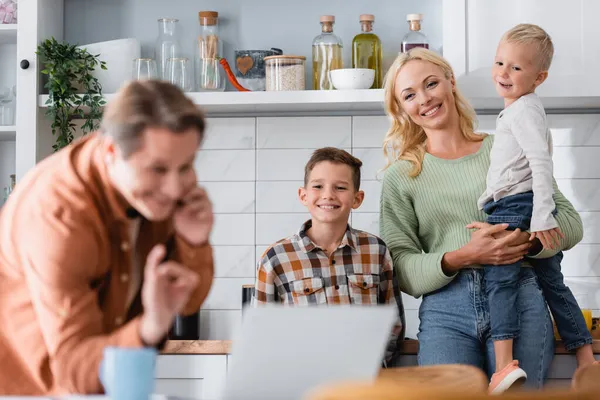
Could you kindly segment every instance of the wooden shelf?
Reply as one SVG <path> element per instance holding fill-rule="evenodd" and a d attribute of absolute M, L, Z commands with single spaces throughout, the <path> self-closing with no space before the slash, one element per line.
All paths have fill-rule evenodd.
<path fill-rule="evenodd" d="M 0 24 L 0 44 L 16 44 L 17 36 L 17 24 Z"/>
<path fill-rule="evenodd" d="M 10 140 L 15 140 L 16 134 L 16 130 L 17 130 L 16 126 L 1 126 L 0 124 L 0 139 L 1 141 Z"/>

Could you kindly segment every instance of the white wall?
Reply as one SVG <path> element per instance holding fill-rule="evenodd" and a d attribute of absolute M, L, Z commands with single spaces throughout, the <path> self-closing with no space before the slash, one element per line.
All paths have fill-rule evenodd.
<path fill-rule="evenodd" d="M 234 67 L 234 50 L 281 48 L 285 53 L 307 56 L 306 81 L 309 86 L 312 78 L 310 58 L 313 38 L 320 34 L 319 15 L 332 14 L 336 16 L 334 31 L 342 39 L 344 47 L 343 56 L 346 66 L 350 63 L 352 38 L 360 32 L 359 15 L 366 13 L 375 15 L 374 31 L 382 41 L 384 66 L 391 64 L 400 49 L 402 38 L 408 32 L 407 13 L 424 13 L 422 30 L 430 39 L 431 49 L 442 50 L 442 0 L 303 0 L 299 1 L 283 0 L 201 0 L 154 1 L 140 0 L 65 0 L 65 38 L 68 42 L 83 44 L 130 37 L 137 38 L 142 45 L 142 57 L 153 57 L 154 48 L 158 33 L 157 19 L 163 17 L 174 17 L 179 19 L 184 56 L 192 57 L 199 26 L 198 12 L 202 10 L 219 11 L 220 37 L 223 41 L 224 55 Z"/>
<path fill-rule="evenodd" d="M 201 312 L 201 339 L 229 339 L 241 318 L 241 285 L 254 283 L 255 262 L 269 244 L 296 231 L 308 215 L 295 196 L 302 182 L 304 166 L 313 150 L 327 145 L 348 149 L 363 161 L 362 186 L 365 192 L 365 202 L 350 218 L 354 227 L 378 234 L 378 220 L 380 184 L 375 173 L 384 165 L 381 144 L 388 126 L 385 116 L 355 117 L 334 117 L 210 119 L 206 142 L 196 165 L 200 181 L 207 187 L 215 207 L 216 223 L 212 238 L 216 256 L 216 276 L 212 290 Z M 588 115 L 549 115 L 555 146 L 555 174 L 561 189 L 581 214 L 585 231 L 583 242 L 564 254 L 563 271 L 569 285 L 584 307 L 593 308 L 595 316 L 600 316 L 600 162 L 600 114 Z M 421 300 L 405 296 L 405 306 L 407 318 L 407 336 L 415 338 L 418 327 L 418 308 Z M 480 120 L 480 131 L 493 133 L 495 116 L 482 116 Z"/>

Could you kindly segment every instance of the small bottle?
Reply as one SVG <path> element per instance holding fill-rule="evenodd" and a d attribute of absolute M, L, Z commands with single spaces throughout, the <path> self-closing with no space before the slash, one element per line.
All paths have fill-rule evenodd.
<path fill-rule="evenodd" d="M 313 39 L 312 50 L 313 72 L 313 89 L 318 90 L 329 90 L 334 89 L 329 78 L 329 71 L 343 68 L 342 50 L 343 46 L 341 39 L 333 33 L 333 26 L 335 22 L 335 17 L 330 15 L 325 15 L 320 17 L 321 27 L 322 33 Z"/>
<path fill-rule="evenodd" d="M 365 68 L 375 70 L 375 76 L 373 84 L 370 88 L 375 89 L 382 87 L 382 49 L 381 42 L 378 36 L 373 32 L 374 16 L 370 14 L 362 14 L 359 19 L 361 26 L 361 33 L 355 36 L 352 43 L 352 68 Z"/>
<path fill-rule="evenodd" d="M 404 53 L 415 47 L 423 47 L 427 49 L 429 48 L 429 42 L 427 36 L 420 32 L 421 26 L 421 22 L 423 18 L 422 14 L 407 14 L 407 20 L 409 23 L 409 27 L 410 31 L 403 37 L 401 51 Z"/>

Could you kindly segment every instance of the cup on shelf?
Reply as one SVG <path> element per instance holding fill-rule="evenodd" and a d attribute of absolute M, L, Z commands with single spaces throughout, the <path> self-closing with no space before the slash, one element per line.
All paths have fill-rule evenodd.
<path fill-rule="evenodd" d="M 15 112 L 13 92 L 15 88 L 4 87 L 0 87 L 0 126 L 14 125 L 14 116 Z"/>
<path fill-rule="evenodd" d="M 192 91 L 193 87 L 192 81 L 191 68 L 188 58 L 180 57 L 170 58 L 167 61 L 167 71 L 166 80 L 175 85 L 179 87 L 182 91 L 187 92 Z"/>
<path fill-rule="evenodd" d="M 155 60 L 150 58 L 137 58 L 133 60 L 133 64 L 132 79 L 136 80 L 153 79 L 158 79 L 157 65 Z"/>

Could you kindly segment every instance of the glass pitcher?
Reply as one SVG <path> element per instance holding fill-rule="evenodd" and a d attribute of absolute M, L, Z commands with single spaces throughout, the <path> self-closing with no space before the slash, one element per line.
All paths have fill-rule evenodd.
<path fill-rule="evenodd" d="M 166 76 L 167 70 L 167 61 L 172 58 L 176 58 L 181 57 L 181 49 L 179 37 L 179 32 L 178 19 L 170 18 L 162 18 L 158 20 L 159 35 L 156 42 L 155 53 L 155 59 L 157 64 L 158 74 L 159 77 L 164 80 L 168 80 Z"/>

